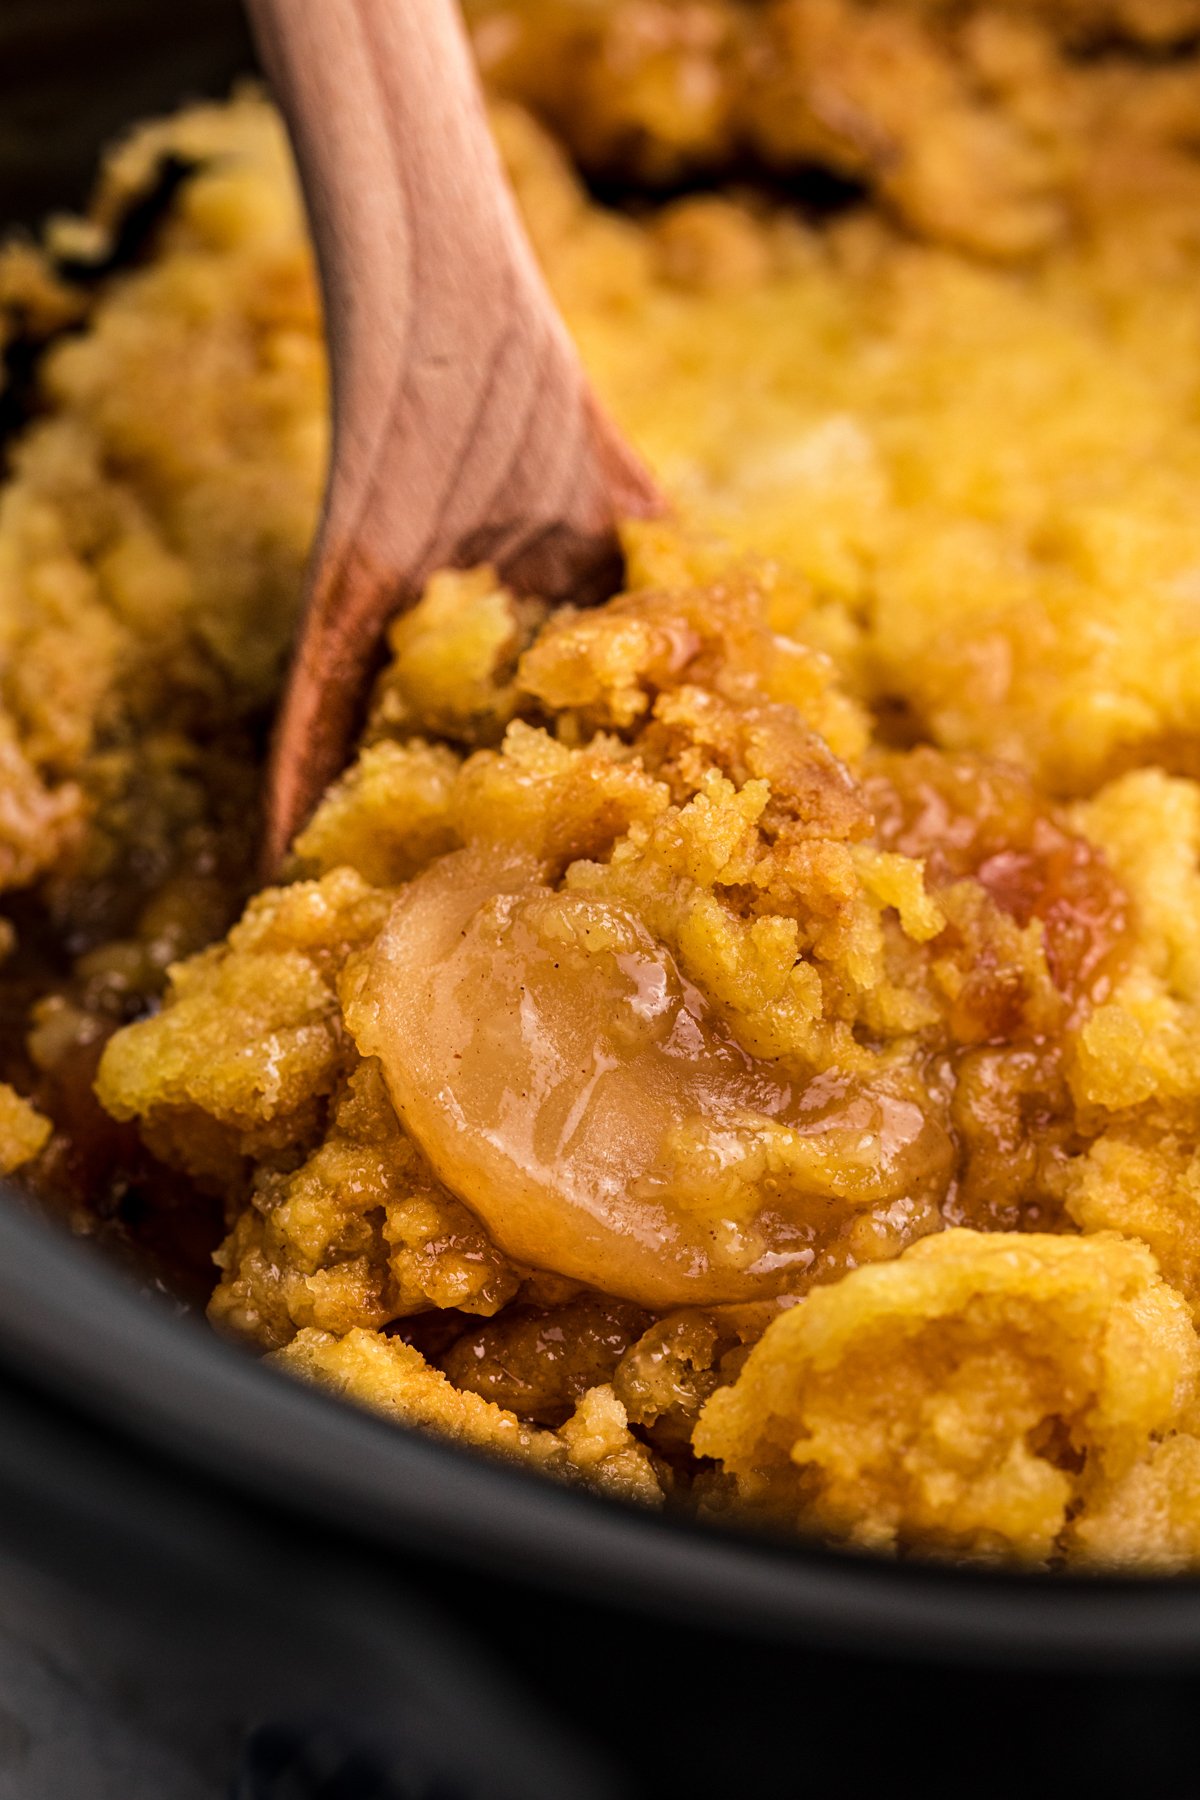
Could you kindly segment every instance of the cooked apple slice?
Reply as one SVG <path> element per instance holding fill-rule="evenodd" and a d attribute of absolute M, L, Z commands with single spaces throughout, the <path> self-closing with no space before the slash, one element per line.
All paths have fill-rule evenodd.
<path fill-rule="evenodd" d="M 798 1285 L 818 1250 L 857 1210 L 888 1203 L 946 1173 L 950 1146 L 939 1126 L 901 1085 L 867 1086 L 835 1074 L 800 1082 L 745 1054 L 712 1006 L 627 908 L 547 888 L 535 864 L 467 850 L 443 858 L 408 886 L 398 899 L 346 1012 L 359 1048 L 378 1057 L 396 1110 L 444 1183 L 472 1208 L 510 1256 L 652 1307 L 753 1299 Z"/>

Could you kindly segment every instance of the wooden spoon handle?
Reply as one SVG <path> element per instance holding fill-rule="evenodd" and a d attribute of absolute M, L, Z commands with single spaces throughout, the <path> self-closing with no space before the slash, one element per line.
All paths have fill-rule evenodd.
<path fill-rule="evenodd" d="M 323 281 L 335 396 L 332 467 L 298 655 L 278 726 L 267 857 L 276 860 L 344 755 L 383 627 L 437 566 L 492 561 L 516 584 L 554 599 L 603 589 L 617 574 L 614 520 L 662 509 L 654 484 L 598 408 L 529 247 L 495 149 L 463 24 L 454 0 L 250 0 L 249 9 L 266 70 L 286 114 L 304 183 Z"/>

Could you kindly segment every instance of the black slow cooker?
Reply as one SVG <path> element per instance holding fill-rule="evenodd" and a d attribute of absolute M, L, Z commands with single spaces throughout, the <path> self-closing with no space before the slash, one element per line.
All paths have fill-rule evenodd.
<path fill-rule="evenodd" d="M 617 1800 L 617 1796 L 788 1796 L 1093 1794 L 1183 1798 L 1200 1792 L 1195 1747 L 1200 1738 L 1200 1583 L 1032 1576 L 904 1565 L 712 1530 L 599 1501 L 379 1422 L 256 1363 L 9 1194 L 0 1198 L 0 1632 L 187 1777 L 189 1794 L 365 1800 Z M 0 12 L 0 220 L 28 220 L 82 199 L 103 141 L 131 118 L 226 86 L 253 64 L 236 0 L 6 0 Z M 0 1798 L 24 1800 L 29 1728 L 0 1681 Z M 91 1758 L 64 1777 L 63 1800 L 130 1800 L 134 1779 Z"/>

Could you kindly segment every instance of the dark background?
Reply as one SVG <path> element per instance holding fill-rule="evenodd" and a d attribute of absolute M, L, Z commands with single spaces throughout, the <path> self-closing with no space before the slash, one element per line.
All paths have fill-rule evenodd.
<path fill-rule="evenodd" d="M 102 145 L 134 121 L 188 98 L 220 94 L 254 61 L 238 0 L 0 0 L 0 220 L 34 225 L 49 211 L 78 207 L 86 197 Z"/>

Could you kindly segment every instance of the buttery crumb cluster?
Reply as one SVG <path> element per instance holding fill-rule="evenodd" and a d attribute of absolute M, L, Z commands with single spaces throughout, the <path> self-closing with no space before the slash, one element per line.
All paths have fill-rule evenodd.
<path fill-rule="evenodd" d="M 1177 1568 L 1200 1562 L 1200 519 L 1200 10 L 1188 0 L 1076 0 L 1072 5 L 830 0 L 474 0 L 469 11 L 503 149 L 540 257 L 602 395 L 674 498 L 671 520 L 627 529 L 625 591 L 596 610 L 551 609 L 480 569 L 442 573 L 392 629 L 362 743 L 297 840 L 282 885 L 250 893 L 256 771 L 297 603 L 325 457 L 325 365 L 310 257 L 279 120 L 255 93 L 139 129 L 107 165 L 92 215 L 0 255 L 0 330 L 39 354 L 38 398 L 0 493 L 0 886 L 5 889 L 0 1165 L 74 1222 L 204 1298 L 217 1327 L 366 1406 L 607 1492 L 912 1555 Z M 85 275 L 166 156 L 190 166 L 139 266 Z M 572 163 L 641 199 L 623 211 L 588 198 Z M 702 174 L 714 190 L 670 200 L 663 188 Z"/>

